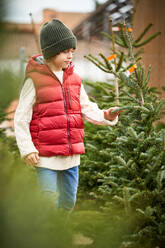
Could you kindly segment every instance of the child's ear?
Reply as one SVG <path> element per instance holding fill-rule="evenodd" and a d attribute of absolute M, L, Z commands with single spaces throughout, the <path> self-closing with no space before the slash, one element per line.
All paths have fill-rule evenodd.
<path fill-rule="evenodd" d="M 50 59 L 44 59 L 44 63 L 49 63 L 50 61 Z"/>

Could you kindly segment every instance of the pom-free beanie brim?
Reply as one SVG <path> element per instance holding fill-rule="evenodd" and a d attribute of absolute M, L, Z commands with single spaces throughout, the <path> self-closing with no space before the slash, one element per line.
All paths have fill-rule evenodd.
<path fill-rule="evenodd" d="M 63 40 L 62 40 L 50 45 L 51 46 L 45 47 L 46 48 L 42 49 L 42 53 L 45 59 L 47 59 L 55 56 L 61 52 L 68 49 L 72 48 L 76 49 L 77 44 L 76 40 L 73 36 L 68 38 L 67 38 Z"/>

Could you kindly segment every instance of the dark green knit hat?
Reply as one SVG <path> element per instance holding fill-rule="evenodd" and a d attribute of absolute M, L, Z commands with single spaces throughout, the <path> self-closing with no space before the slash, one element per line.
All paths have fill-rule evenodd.
<path fill-rule="evenodd" d="M 58 19 L 53 19 L 49 22 L 44 23 L 41 29 L 40 34 L 40 43 L 43 56 L 46 59 L 53 57 L 59 53 L 67 49 L 74 48 L 76 48 L 77 44 L 77 40 L 72 31 Z"/>

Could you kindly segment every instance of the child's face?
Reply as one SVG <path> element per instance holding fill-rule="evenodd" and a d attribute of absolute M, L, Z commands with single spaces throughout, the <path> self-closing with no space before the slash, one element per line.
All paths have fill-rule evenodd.
<path fill-rule="evenodd" d="M 53 56 L 50 60 L 50 62 L 55 69 L 59 70 L 66 69 L 68 66 L 70 61 L 72 61 L 73 56 L 75 49 L 71 48 L 71 49 L 64 50 L 62 53 L 61 51 L 59 55 L 58 53 L 54 58 Z"/>

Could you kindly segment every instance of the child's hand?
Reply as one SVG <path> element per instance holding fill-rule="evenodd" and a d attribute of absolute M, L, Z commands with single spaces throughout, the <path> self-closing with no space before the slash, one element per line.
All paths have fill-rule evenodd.
<path fill-rule="evenodd" d="M 119 108 L 117 107 L 114 107 L 110 108 L 108 110 L 104 110 L 104 118 L 110 121 L 112 121 L 118 116 L 120 112 L 123 112 L 121 111 L 117 111 L 119 112 L 112 113 L 113 110 L 117 110 Z"/>
<path fill-rule="evenodd" d="M 37 152 L 33 152 L 29 154 L 25 157 L 25 160 L 27 164 L 32 166 L 38 163 L 39 161 L 39 156 Z"/>

